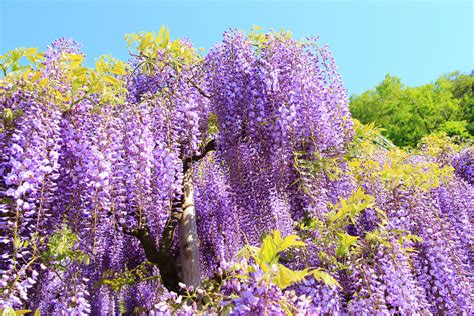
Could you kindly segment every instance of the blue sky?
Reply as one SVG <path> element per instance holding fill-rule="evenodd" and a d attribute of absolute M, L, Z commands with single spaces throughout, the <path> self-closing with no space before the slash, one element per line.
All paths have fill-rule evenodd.
<path fill-rule="evenodd" d="M 116 0 L 90 1 L 31 0 L 27 1 L 0 0 L 0 54 L 16 47 L 34 46 L 43 49 L 53 40 L 62 37 L 72 38 L 82 43 L 90 64 L 101 54 L 109 53 L 122 59 L 127 59 L 127 51 L 123 35 L 131 32 L 154 31 L 165 25 L 170 28 L 172 37 L 189 37 L 196 46 L 208 49 L 220 40 L 223 32 L 230 28 L 249 30 L 253 24 L 269 29 L 288 29 L 298 38 L 311 34 L 320 35 L 321 43 L 328 44 L 336 59 L 349 93 L 359 93 L 376 85 L 388 73 L 401 77 L 403 82 L 409 85 L 419 85 L 433 80 L 441 74 L 456 70 L 470 72 L 474 67 L 474 1 L 419 1 L 399 0 L 385 1 L 381 0 L 343 1 L 267 1 L 263 0 L 251 1 L 131 1 Z"/>

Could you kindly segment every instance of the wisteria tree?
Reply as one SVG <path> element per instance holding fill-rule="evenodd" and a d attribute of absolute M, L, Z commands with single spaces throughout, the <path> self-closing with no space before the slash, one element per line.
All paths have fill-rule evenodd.
<path fill-rule="evenodd" d="M 96 61 L 95 68 L 86 67 L 78 44 L 70 40 L 56 40 L 44 54 L 32 48 L 14 50 L 1 56 L 0 109 L 4 116 L 0 123 L 0 238 L 1 250 L 0 309 L 14 314 L 13 309 L 34 310 L 42 314 L 79 315 L 228 313 L 233 314 L 319 314 L 324 313 L 473 314 L 472 296 L 473 198 L 472 145 L 456 145 L 439 136 L 426 137 L 418 150 L 408 153 L 397 149 L 374 128 L 351 120 L 346 92 L 331 53 L 314 38 L 297 41 L 287 32 L 270 33 L 230 31 L 205 55 L 199 54 L 187 39 L 171 40 L 166 27 L 157 32 L 126 35 L 131 59 L 126 63 L 105 55 Z"/>

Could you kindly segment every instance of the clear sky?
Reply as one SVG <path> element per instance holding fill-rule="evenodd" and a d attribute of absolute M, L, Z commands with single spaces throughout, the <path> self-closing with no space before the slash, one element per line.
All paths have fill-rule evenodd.
<path fill-rule="evenodd" d="M 212 1 L 145 1 L 103 0 L 91 1 L 29 0 L 0 0 L 0 54 L 16 47 L 34 46 L 43 49 L 53 40 L 61 37 L 72 38 L 81 43 L 90 63 L 101 54 L 109 53 L 122 59 L 127 59 L 127 51 L 123 35 L 130 32 L 157 31 L 163 24 L 170 28 L 172 37 L 189 37 L 196 46 L 208 49 L 220 40 L 223 32 L 230 28 L 249 30 L 253 24 L 269 29 L 284 29 L 292 31 L 297 38 L 312 34 L 320 36 L 321 43 L 328 44 L 333 52 L 349 93 L 359 93 L 376 85 L 388 73 L 401 77 L 403 82 L 409 85 L 419 85 L 433 80 L 441 74 L 456 70 L 470 72 L 474 67 L 474 1 L 443 1 L 439 0 L 425 1 L 394 0 L 330 1 L 272 1 L 268 0 Z"/>

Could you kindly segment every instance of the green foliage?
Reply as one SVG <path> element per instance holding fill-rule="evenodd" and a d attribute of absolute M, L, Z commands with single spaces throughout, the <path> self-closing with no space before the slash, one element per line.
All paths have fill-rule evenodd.
<path fill-rule="evenodd" d="M 440 126 L 439 130 L 445 133 L 449 136 L 459 136 L 463 138 L 469 138 L 470 136 L 469 131 L 468 133 L 467 127 L 468 125 L 466 121 L 447 121 L 443 123 Z"/>
<path fill-rule="evenodd" d="M 350 273 L 350 266 L 358 262 L 369 260 L 374 256 L 379 247 L 392 249 L 396 246 L 398 241 L 400 251 L 408 254 L 416 250 L 412 247 L 413 243 L 422 242 L 421 238 L 402 230 L 387 229 L 388 219 L 386 213 L 378 208 L 374 197 L 366 193 L 359 187 L 352 192 L 351 196 L 347 198 L 340 198 L 340 203 L 328 205 L 329 212 L 323 215 L 321 219 L 307 217 L 300 223 L 299 228 L 300 233 L 305 240 L 311 239 L 319 249 L 318 258 L 321 266 L 319 269 L 325 269 L 323 274 L 313 271 L 315 279 L 329 284 L 328 280 L 324 281 L 332 275 Z M 357 226 L 361 215 L 368 210 L 375 211 L 379 218 L 378 224 L 374 229 L 357 236 L 351 235 L 346 229 L 351 225 Z M 311 253 L 307 255 L 315 255 Z"/>
<path fill-rule="evenodd" d="M 16 72 L 22 70 L 27 70 L 32 68 L 36 66 L 40 62 L 45 58 L 42 52 L 38 52 L 38 48 L 18 48 L 8 52 L 4 55 L 0 55 L 0 67 L 3 73 L 1 74 L 5 77 L 12 72 Z"/>
<path fill-rule="evenodd" d="M 353 159 L 348 162 L 351 172 L 357 181 L 362 182 L 371 178 L 375 181 L 381 180 L 388 189 L 393 189 L 400 186 L 410 187 L 416 190 L 428 191 L 439 186 L 442 183 L 446 183 L 453 177 L 453 168 L 449 165 L 440 166 L 438 163 L 422 160 L 414 160 L 412 155 L 398 148 L 394 148 L 385 154 L 386 161 L 381 163 L 369 157 L 365 157 L 360 159 Z"/>
<path fill-rule="evenodd" d="M 371 195 L 365 194 L 361 188 L 356 189 L 348 199 L 341 198 L 339 203 L 335 205 L 330 205 L 331 211 L 327 213 L 326 217 L 329 225 L 335 225 L 338 227 L 344 227 L 350 224 L 354 224 L 357 217 L 366 209 L 375 207 L 374 199 Z M 382 211 L 378 212 L 382 216 L 384 215 Z"/>
<path fill-rule="evenodd" d="M 358 253 L 359 237 L 349 235 L 345 230 L 348 225 L 357 225 L 357 221 L 359 217 L 365 210 L 370 209 L 374 210 L 383 224 L 387 219 L 385 212 L 377 207 L 373 196 L 366 194 L 360 187 L 352 192 L 351 196 L 345 199 L 340 198 L 340 202 L 334 205 L 329 204 L 330 211 L 326 213 L 323 221 L 314 221 L 310 227 L 319 230 L 322 243 L 327 246 L 323 249 L 331 249 L 335 248 L 334 254 L 326 254 L 323 256 L 331 262 L 343 261 L 353 253 Z M 332 255 L 332 258 L 327 257 Z"/>
<path fill-rule="evenodd" d="M 228 315 L 232 310 L 232 300 L 240 297 L 241 293 L 227 293 L 223 296 L 222 289 L 224 285 L 236 281 L 240 284 L 246 284 L 250 287 L 255 285 L 265 287 L 276 285 L 281 289 L 285 289 L 290 286 L 303 280 L 311 274 L 317 280 L 334 287 L 340 286 L 336 279 L 322 268 L 309 268 L 302 270 L 293 270 L 279 263 L 280 253 L 303 247 L 305 243 L 299 240 L 298 236 L 294 235 L 282 237 L 280 231 L 274 231 L 264 236 L 260 247 L 252 246 L 248 244 L 239 251 L 235 256 L 229 267 L 224 270 L 218 269 L 213 277 L 203 280 L 202 286 L 195 288 L 187 287 L 181 283 L 182 292 L 179 299 L 167 302 L 176 311 L 185 305 L 197 304 L 199 310 L 210 310 L 220 315 Z M 283 298 L 278 302 L 288 315 L 297 314 L 297 310 L 292 301 Z M 255 279 L 253 273 L 258 271 L 259 278 Z M 249 284 L 249 282 L 258 282 L 258 284 Z"/>
<path fill-rule="evenodd" d="M 193 47 L 186 44 L 182 41 L 179 38 L 173 41 L 170 38 L 169 29 L 163 25 L 157 33 L 150 32 L 137 34 L 133 33 L 125 35 L 125 39 L 127 42 L 129 48 L 136 51 L 139 56 L 144 58 L 144 61 L 139 64 L 137 68 L 141 67 L 144 73 L 156 71 L 156 67 L 171 66 L 178 70 L 185 65 L 190 65 L 195 64 L 201 61 L 202 57 L 198 55 Z M 171 60 L 165 64 L 162 60 L 157 63 L 159 54 L 164 53 Z"/>
<path fill-rule="evenodd" d="M 314 269 L 309 268 L 302 270 L 292 270 L 279 263 L 280 253 L 294 247 L 304 247 L 305 243 L 299 240 L 297 235 L 291 235 L 281 238 L 281 233 L 277 230 L 264 237 L 261 247 L 247 245 L 240 251 L 236 255 L 237 258 L 244 258 L 248 261 L 251 257 L 265 273 L 268 279 L 282 289 L 284 289 L 291 285 L 302 281 L 309 275 L 313 275 L 316 279 L 321 281 L 330 286 L 340 286 L 334 278 L 320 268 Z M 243 269 L 249 273 L 255 271 L 251 265 Z M 242 268 L 239 264 L 238 268 Z"/>
<path fill-rule="evenodd" d="M 216 115 L 214 113 L 210 113 L 208 120 L 208 135 L 214 135 L 218 133 L 218 119 Z"/>
<path fill-rule="evenodd" d="M 372 122 L 366 124 L 362 124 L 359 120 L 353 118 L 354 128 L 354 138 L 349 147 L 348 154 L 346 158 L 356 157 L 364 155 L 368 155 L 372 154 L 377 150 L 389 150 L 395 147 L 395 146 L 392 142 L 382 135 L 384 129 L 378 127 Z"/>
<path fill-rule="evenodd" d="M 360 95 L 355 95 L 351 97 L 350 109 L 354 117 L 366 124 L 372 122 L 384 128 L 384 134 L 398 146 L 415 146 L 422 137 L 433 132 L 444 131 L 450 136 L 472 137 L 474 129 L 474 110 L 474 96 L 472 90 L 474 82 L 474 77 L 457 73 L 439 77 L 436 82 L 412 88 L 404 86 L 399 78 L 389 75 L 373 90 L 369 90 Z"/>
<path fill-rule="evenodd" d="M 349 252 L 349 251 L 352 246 L 356 246 L 357 240 L 360 238 L 357 236 L 352 236 L 346 233 L 337 233 L 338 245 L 337 243 L 336 254 L 337 257 L 341 257 L 346 256 Z"/>
<path fill-rule="evenodd" d="M 249 34 L 248 33 L 248 37 L 252 44 L 255 48 L 257 53 L 260 53 L 262 48 L 264 48 L 267 44 L 268 40 L 267 35 L 269 33 L 262 32 L 263 28 L 259 26 L 255 25 L 253 25 Z M 292 33 L 288 31 L 282 29 L 278 32 L 277 32 L 273 30 L 272 29 L 271 34 L 279 38 L 283 41 L 288 40 L 292 38 Z"/>
<path fill-rule="evenodd" d="M 412 163 L 406 153 L 399 150 L 393 150 L 390 154 L 391 161 L 384 164 L 382 168 L 382 178 L 386 183 L 387 186 L 392 188 L 403 184 L 403 185 L 422 189 L 420 190 L 428 191 L 439 186 L 441 182 L 447 183 L 453 177 L 453 169 L 450 165 L 441 166 L 433 162 L 424 162 L 424 161 Z"/>
<path fill-rule="evenodd" d="M 449 157 L 453 154 L 460 151 L 464 146 L 466 144 L 459 144 L 453 141 L 453 138 L 448 137 L 446 133 L 441 132 L 439 133 L 431 134 L 426 136 L 421 139 L 418 145 L 418 149 L 423 155 L 434 158 L 438 160 L 443 159 L 443 157 Z M 444 163 L 448 163 L 447 161 Z"/>
<path fill-rule="evenodd" d="M 15 120 L 22 115 L 23 115 L 23 111 L 21 109 L 15 110 L 13 110 L 9 108 L 5 108 L 3 111 L 2 116 L 1 116 L 3 120 L 3 127 L 4 128 L 0 127 L 0 132 L 4 131 L 2 130 L 4 129 L 9 130 L 13 130 L 15 126 Z"/>
<path fill-rule="evenodd" d="M 64 111 L 68 111 L 83 100 L 88 100 L 95 104 L 94 111 L 98 111 L 102 105 L 107 104 L 113 105 L 123 103 L 127 92 L 125 85 L 126 80 L 122 80 L 124 76 L 129 75 L 140 68 L 146 73 L 156 71 L 156 67 L 170 66 L 177 70 L 186 65 L 195 65 L 203 60 L 198 54 L 193 47 L 178 39 L 171 41 L 169 31 L 166 27 L 162 27 L 157 34 L 151 33 L 130 34 L 125 36 L 129 46 L 142 60 L 135 69 L 130 69 L 129 65 L 108 55 L 101 56 L 95 63 L 95 68 L 85 67 L 84 62 L 85 56 L 82 54 L 64 53 L 56 63 L 61 70 L 61 77 L 52 79 L 44 75 L 44 66 L 41 62 L 44 58 L 44 53 L 38 52 L 37 48 L 21 48 L 10 51 L 0 57 L 0 68 L 3 72 L 2 84 L 13 84 L 14 90 L 21 89 L 27 91 L 37 91 L 42 101 L 51 103 Z M 6 109 L 2 114 L 6 126 L 12 125 L 19 113 L 12 113 Z M 157 56 L 162 53 L 171 58 L 165 62 L 157 63 Z M 7 90 L 0 85 L 0 93 L 13 93 L 12 90 Z M 58 89 L 58 86 L 70 85 L 71 89 Z"/>
<path fill-rule="evenodd" d="M 0 57 L 0 67 L 3 71 L 2 84 L 13 84 L 13 90 L 7 90 L 0 85 L 0 94 L 13 92 L 19 89 L 27 91 L 37 91 L 42 102 L 48 101 L 64 111 L 68 111 L 79 102 L 85 99 L 89 100 L 99 108 L 103 103 L 116 104 L 123 102 L 126 93 L 125 82 L 119 78 L 130 72 L 127 64 L 110 56 L 102 56 L 96 62 L 96 69 L 84 66 L 84 54 L 64 53 L 57 62 L 57 66 L 62 70 L 62 76 L 53 80 L 44 76 L 44 64 L 40 63 L 43 59 L 44 54 L 32 48 L 27 49 L 16 49 Z M 3 120 L 12 126 L 14 119 L 22 113 L 9 113 L 7 109 L 3 114 Z M 71 89 L 58 89 L 58 86 L 70 85 Z M 22 62 L 26 57 L 29 63 Z"/>
<path fill-rule="evenodd" d="M 33 311 L 29 309 L 17 310 L 16 310 L 11 307 L 8 307 L 4 309 L 0 309 L 0 316 L 18 316 L 22 315 L 31 314 L 32 312 Z M 36 316 L 40 316 L 40 312 L 39 309 L 36 309 L 34 313 L 31 315 Z"/>
<path fill-rule="evenodd" d="M 128 286 L 133 286 L 141 282 L 151 280 L 155 280 L 159 279 L 159 275 L 152 275 L 150 271 L 154 265 L 146 260 L 139 265 L 131 269 L 126 268 L 122 271 L 106 270 L 103 275 L 101 280 L 96 284 L 96 288 L 102 285 L 108 286 L 111 290 L 119 292 L 124 288 Z"/>
<path fill-rule="evenodd" d="M 47 244 L 47 248 L 41 255 L 41 259 L 43 263 L 53 268 L 57 272 L 66 270 L 72 261 L 88 265 L 90 261 L 89 256 L 80 250 L 76 249 L 76 245 L 78 241 L 77 236 L 65 224 L 61 229 L 57 230 L 53 236 L 49 240 Z"/>
<path fill-rule="evenodd" d="M 452 82 L 451 92 L 452 90 L 453 97 L 459 100 L 459 107 L 461 112 L 461 116 L 467 124 L 466 128 L 470 134 L 470 135 L 474 135 L 474 76 L 472 75 L 462 74 L 458 72 L 454 72 L 449 78 L 449 74 L 447 79 Z"/>
<path fill-rule="evenodd" d="M 284 289 L 293 284 L 300 282 L 305 279 L 306 276 L 310 274 L 307 269 L 303 270 L 292 270 L 288 268 L 281 264 L 278 264 L 276 268 L 276 274 L 272 280 L 276 285 L 282 289 Z"/>
<path fill-rule="evenodd" d="M 261 27 L 256 25 L 252 25 L 251 31 L 248 35 L 249 38 L 255 47 L 258 49 L 265 47 L 267 40 L 265 33 L 261 32 L 264 29 Z"/>
<path fill-rule="evenodd" d="M 293 165 L 298 172 L 303 176 L 308 177 L 314 177 L 318 175 L 323 174 L 331 180 L 337 180 L 343 175 L 343 171 L 340 167 L 340 159 L 332 157 L 324 157 L 320 152 L 315 151 L 309 158 L 306 152 L 295 152 Z M 300 189 L 304 189 L 302 186 Z"/>
<path fill-rule="evenodd" d="M 95 63 L 96 67 L 95 69 L 83 66 L 84 56 L 76 54 L 68 54 L 64 56 L 64 67 L 68 70 L 67 75 L 67 80 L 71 82 L 72 88 L 70 95 L 65 95 L 57 94 L 57 98 L 64 103 L 63 109 L 67 110 L 82 100 L 86 99 L 90 100 L 98 106 L 107 103 L 117 104 L 123 101 L 126 91 L 123 80 L 116 78 L 126 75 L 129 67 L 126 63 L 107 55 L 101 56 Z M 100 96 L 98 103 L 94 101 L 92 97 L 96 95 Z"/>

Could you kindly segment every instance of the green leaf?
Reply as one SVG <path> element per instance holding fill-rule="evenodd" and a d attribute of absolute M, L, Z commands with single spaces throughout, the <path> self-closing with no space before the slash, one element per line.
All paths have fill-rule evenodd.
<path fill-rule="evenodd" d="M 169 28 L 165 28 L 165 32 L 164 34 L 163 41 L 162 41 L 160 46 L 163 48 L 166 48 L 170 40 Z"/>
<path fill-rule="evenodd" d="M 347 254 L 351 246 L 355 245 L 359 237 L 357 236 L 352 236 L 346 233 L 339 233 L 337 234 L 338 238 L 338 246 L 336 250 L 336 256 L 341 257 Z"/>
<path fill-rule="evenodd" d="M 157 43 L 159 43 L 164 39 L 165 35 L 165 28 L 166 28 L 163 24 L 160 28 L 159 33 L 158 31 L 157 42 L 159 39 L 159 42 Z"/>
<path fill-rule="evenodd" d="M 405 238 L 414 242 L 420 243 L 423 242 L 423 238 L 419 236 L 412 234 L 407 234 Z"/>
<path fill-rule="evenodd" d="M 334 215 L 329 218 L 329 221 L 334 222 L 338 221 L 338 220 L 343 218 L 347 215 L 348 211 L 346 207 L 346 201 L 344 200 L 342 200 L 340 206 L 338 210 Z"/>
<path fill-rule="evenodd" d="M 127 34 L 125 35 L 125 39 L 127 42 L 127 48 L 130 48 L 134 40 L 135 36 L 135 34 L 131 33 L 133 34 Z"/>
<path fill-rule="evenodd" d="M 36 55 L 28 55 L 26 56 L 29 61 L 34 64 L 36 64 L 37 60 L 42 58 L 40 57 L 42 56 Z"/>
<path fill-rule="evenodd" d="M 3 112 L 3 119 L 5 123 L 11 123 L 13 121 L 14 117 L 12 109 L 8 108 L 5 108 Z"/>
<path fill-rule="evenodd" d="M 32 310 L 15 310 L 11 307 L 7 307 L 6 309 L 2 310 L 0 309 L 1 316 L 11 316 L 24 315 L 32 312 Z M 36 314 L 36 311 L 34 316 L 38 315 Z"/>
<path fill-rule="evenodd" d="M 290 305 L 286 302 L 282 300 L 281 301 L 280 299 L 279 304 L 286 316 L 287 315 L 291 315 L 295 314 L 290 310 Z"/>
<path fill-rule="evenodd" d="M 274 279 L 275 284 L 282 289 L 284 289 L 289 286 L 296 283 L 300 282 L 309 274 L 307 269 L 300 271 L 294 271 L 284 266 L 285 265 L 278 264 L 277 274 L 276 275 Z"/>
<path fill-rule="evenodd" d="M 96 60 L 95 64 L 97 72 L 102 73 L 106 67 L 106 66 L 102 58 L 101 58 L 97 60 Z"/>
<path fill-rule="evenodd" d="M 120 85 L 120 81 L 114 77 L 109 75 L 104 75 L 103 77 L 105 81 L 113 85 L 114 86 L 118 86 Z"/>
<path fill-rule="evenodd" d="M 237 252 L 235 256 L 237 258 L 241 258 L 246 257 L 244 258 L 248 259 L 251 257 L 257 256 L 257 253 L 261 250 L 257 247 L 248 245 L 245 245 L 242 249 Z"/>
<path fill-rule="evenodd" d="M 39 71 L 37 72 L 32 76 L 31 81 L 33 82 L 37 81 L 41 76 L 42 74 L 43 73 Z"/>
<path fill-rule="evenodd" d="M 78 54 L 71 54 L 69 55 L 71 62 L 71 68 L 75 68 L 79 66 L 82 62 L 84 58 L 84 55 Z"/>
<path fill-rule="evenodd" d="M 264 239 L 258 255 L 259 259 L 263 261 L 265 263 L 270 264 L 270 263 L 277 254 L 278 253 L 276 244 L 275 244 L 271 235 L 267 235 Z"/>
<path fill-rule="evenodd" d="M 27 56 L 31 56 L 35 54 L 38 50 L 38 48 L 33 47 L 31 48 L 27 48 L 25 52 L 26 57 Z"/>
<path fill-rule="evenodd" d="M 292 247 L 304 247 L 306 244 L 304 242 L 297 240 L 298 238 L 298 236 L 294 235 L 290 235 L 286 237 L 281 241 L 279 242 L 277 247 L 277 251 L 280 252 Z"/>
<path fill-rule="evenodd" d="M 122 64 L 123 63 L 117 62 L 110 71 L 111 71 L 111 73 L 118 75 L 125 75 L 126 73 L 126 72 Z"/>
<path fill-rule="evenodd" d="M 39 86 L 44 87 L 42 88 L 46 87 L 47 83 L 48 85 L 49 80 L 48 78 L 44 78 L 39 82 Z"/>
<path fill-rule="evenodd" d="M 275 243 L 279 244 L 282 240 L 281 239 L 281 232 L 279 230 L 275 230 L 274 232 L 273 230 L 273 238 L 275 242 Z"/>
<path fill-rule="evenodd" d="M 145 50 L 148 46 L 153 40 L 153 35 L 150 33 L 146 33 L 143 37 L 139 45 L 138 49 L 141 51 Z"/>
<path fill-rule="evenodd" d="M 12 307 L 8 307 L 3 310 L 1 310 L 0 311 L 2 311 L 2 316 L 16 316 L 15 311 Z"/>
<path fill-rule="evenodd" d="M 316 269 L 311 272 L 316 280 L 319 281 L 320 281 L 329 286 L 333 287 L 338 286 L 336 287 L 342 288 L 338 281 L 328 273 L 319 269 Z"/>

